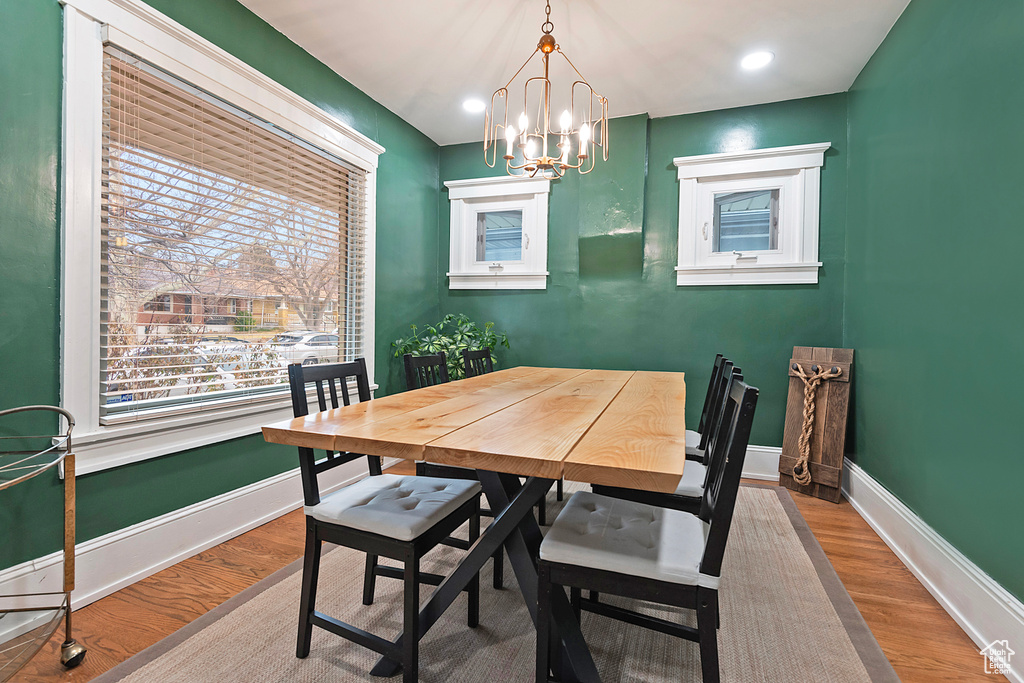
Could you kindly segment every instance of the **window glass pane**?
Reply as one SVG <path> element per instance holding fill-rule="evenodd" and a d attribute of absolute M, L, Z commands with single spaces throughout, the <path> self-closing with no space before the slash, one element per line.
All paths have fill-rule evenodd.
<path fill-rule="evenodd" d="M 287 388 L 287 364 L 333 362 L 361 355 L 364 245 L 363 174 L 311 148 L 300 140 L 270 128 L 111 46 L 105 57 L 104 151 L 100 357 L 101 420 L 182 404 L 233 400 Z"/>
<path fill-rule="evenodd" d="M 523 210 L 508 210 L 483 212 L 477 214 L 477 239 L 476 260 L 489 262 L 502 261 L 517 261 L 522 260 L 522 243 L 523 239 L 522 226 Z"/>
<path fill-rule="evenodd" d="M 714 198 L 714 252 L 751 251 L 762 251 L 778 249 L 778 215 L 779 189 L 716 194 Z"/>

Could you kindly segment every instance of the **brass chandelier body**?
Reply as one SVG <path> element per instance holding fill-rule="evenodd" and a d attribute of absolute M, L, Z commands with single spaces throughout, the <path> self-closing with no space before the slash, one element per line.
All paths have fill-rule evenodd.
<path fill-rule="evenodd" d="M 552 35 L 553 25 L 550 19 L 551 8 L 548 0 L 546 11 L 547 18 L 541 27 L 542 35 L 536 49 L 507 83 L 493 93 L 485 119 L 484 150 L 485 162 L 493 169 L 502 150 L 508 175 L 522 177 L 561 177 L 568 169 L 576 169 L 583 175 L 593 170 L 598 152 L 608 161 L 607 99 L 596 92 L 562 51 Z M 549 59 L 553 53 L 560 54 L 578 78 L 571 86 L 569 107 L 560 115 L 558 131 L 553 129 L 551 123 L 551 100 L 552 86 L 549 77 Z M 515 80 L 539 53 L 542 61 L 543 75 L 527 79 L 523 91 L 523 102 L 518 119 L 513 123 L 509 122 L 510 105 L 509 90 Z M 529 114 L 529 95 L 540 89 L 536 114 L 531 122 Z"/>

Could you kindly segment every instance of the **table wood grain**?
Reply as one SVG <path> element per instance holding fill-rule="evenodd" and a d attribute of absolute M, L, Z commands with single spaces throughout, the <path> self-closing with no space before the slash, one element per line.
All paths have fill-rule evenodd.
<path fill-rule="evenodd" d="M 517 367 L 264 426 L 264 437 L 270 442 L 321 449 L 357 452 L 552 479 L 565 477 L 572 480 L 658 491 L 674 491 L 685 465 L 685 385 L 683 373 Z"/>
<path fill-rule="evenodd" d="M 683 373 L 657 372 L 636 372 L 564 460 L 563 476 L 569 480 L 663 492 L 673 492 L 678 485 L 685 461 L 685 428 L 683 416 L 685 401 L 685 384 Z"/>

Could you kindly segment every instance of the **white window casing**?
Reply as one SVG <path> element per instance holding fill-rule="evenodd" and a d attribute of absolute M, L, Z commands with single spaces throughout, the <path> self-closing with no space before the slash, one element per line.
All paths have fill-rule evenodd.
<path fill-rule="evenodd" d="M 680 185 L 677 286 L 776 284 L 816 284 L 821 264 L 818 259 L 820 172 L 825 152 L 831 143 L 805 145 L 674 158 Z M 714 202 L 716 194 L 778 190 L 778 243 L 776 249 L 741 252 L 717 252 L 713 251 Z"/>
<path fill-rule="evenodd" d="M 547 282 L 547 238 L 549 179 L 538 178 L 494 177 L 444 182 L 449 191 L 450 209 L 450 268 L 448 274 L 450 289 L 545 289 Z M 478 214 L 495 211 L 522 211 L 522 260 L 491 262 L 477 260 L 476 246 L 477 234 L 477 218 Z"/>
<path fill-rule="evenodd" d="M 376 168 L 383 147 L 139 0 L 64 0 L 64 98 L 62 155 L 62 387 L 62 405 L 76 417 L 75 443 L 80 475 L 259 432 L 261 425 L 292 416 L 286 384 L 281 392 L 259 395 L 243 401 L 205 402 L 191 409 L 175 406 L 163 416 L 148 412 L 145 419 L 103 425 L 100 419 L 101 192 L 103 128 L 103 44 L 110 42 L 176 77 L 303 140 L 365 172 L 365 263 L 361 274 L 363 291 L 362 347 L 373 387 Z"/>

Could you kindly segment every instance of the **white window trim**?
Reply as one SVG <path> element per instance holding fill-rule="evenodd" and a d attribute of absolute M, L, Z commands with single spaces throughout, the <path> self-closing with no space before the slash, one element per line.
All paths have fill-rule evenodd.
<path fill-rule="evenodd" d="M 814 144 L 674 158 L 680 184 L 677 286 L 776 284 L 817 284 L 820 263 L 818 259 L 820 172 L 825 151 L 831 147 L 831 143 Z M 707 197 L 712 188 L 733 186 L 732 191 L 738 190 L 746 179 L 751 185 L 780 187 L 780 215 L 782 220 L 779 251 L 770 254 L 759 252 L 750 255 L 718 254 L 711 256 L 704 242 L 702 226 L 707 222 Z"/>
<path fill-rule="evenodd" d="M 216 409 L 172 414 L 168 417 L 108 426 L 99 425 L 99 325 L 100 193 L 102 128 L 102 50 L 108 40 L 179 77 L 302 138 L 366 172 L 366 241 L 364 351 L 372 388 L 374 363 L 375 204 L 377 157 L 385 151 L 382 146 L 139 0 L 61 0 L 64 7 L 64 80 L 62 210 L 62 405 L 76 417 L 75 441 L 78 473 L 85 474 L 259 432 L 261 425 L 292 416 L 287 391 Z"/>
<path fill-rule="evenodd" d="M 450 269 L 447 274 L 450 289 L 547 289 L 547 237 L 549 180 L 542 178 L 521 178 L 508 176 L 451 181 L 444 182 L 449 191 L 450 207 Z M 504 262 L 499 269 L 478 264 L 475 258 L 476 224 L 474 217 L 481 209 L 490 210 L 523 209 L 523 235 L 529 250 L 522 262 Z"/>

